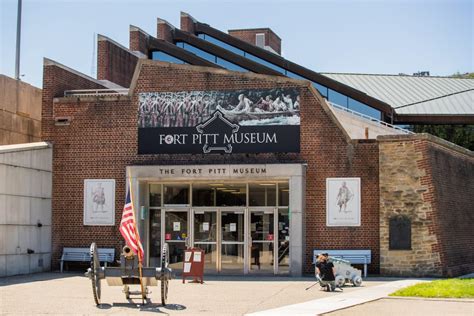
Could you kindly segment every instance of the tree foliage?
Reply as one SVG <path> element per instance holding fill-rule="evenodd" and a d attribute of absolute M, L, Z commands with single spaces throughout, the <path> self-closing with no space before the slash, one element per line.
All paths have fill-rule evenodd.
<path fill-rule="evenodd" d="M 446 140 L 468 149 L 474 152 L 474 125 L 413 125 L 413 131 L 417 133 L 428 133 Z"/>

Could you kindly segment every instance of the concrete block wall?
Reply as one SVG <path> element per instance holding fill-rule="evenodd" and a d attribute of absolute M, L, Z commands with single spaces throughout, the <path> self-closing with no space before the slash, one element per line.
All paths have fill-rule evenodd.
<path fill-rule="evenodd" d="M 51 210 L 52 184 L 52 148 L 46 143 L 33 143 L 26 146 L 0 146 L 0 276 L 5 276 L 38 272 L 49 271 L 51 267 L 51 248 L 52 232 L 51 227 L 52 223 Z"/>
<path fill-rule="evenodd" d="M 41 89 L 35 87 L 21 81 L 2 75 L 0 75 L 0 145 L 25 143 L 32 142 L 36 142 L 40 140 L 41 132 Z"/>

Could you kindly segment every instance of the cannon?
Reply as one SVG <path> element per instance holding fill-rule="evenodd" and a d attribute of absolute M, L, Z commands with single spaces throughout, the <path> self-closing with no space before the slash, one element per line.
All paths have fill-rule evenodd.
<path fill-rule="evenodd" d="M 353 284 L 353 286 L 360 286 L 362 283 L 361 271 L 351 266 L 351 262 L 335 257 L 329 257 L 329 261 L 333 263 L 336 273 L 335 278 L 335 282 L 337 287 L 341 287 L 345 285 L 345 284 L 349 282 Z"/>
<path fill-rule="evenodd" d="M 101 267 L 99 260 L 96 243 L 92 243 L 90 247 L 90 267 L 85 274 L 91 281 L 94 300 L 96 305 L 100 305 L 101 291 L 101 280 L 104 278 L 109 286 L 123 286 L 123 291 L 127 300 L 133 295 L 140 295 L 143 301 L 147 299 L 146 295 L 149 293 L 148 286 L 158 286 L 158 279 L 161 284 L 161 304 L 166 306 L 166 302 L 168 293 L 169 281 L 172 277 L 172 271 L 169 265 L 169 250 L 167 242 L 164 244 L 161 254 L 161 267 L 142 267 L 142 290 L 134 292 L 130 291 L 130 285 L 140 285 L 140 275 L 138 259 L 137 257 L 128 246 L 125 246 L 120 257 L 120 267 Z"/>

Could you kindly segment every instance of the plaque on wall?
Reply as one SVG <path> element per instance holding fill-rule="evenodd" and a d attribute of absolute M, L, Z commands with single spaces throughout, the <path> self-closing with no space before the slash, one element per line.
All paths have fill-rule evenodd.
<path fill-rule="evenodd" d="M 408 217 L 403 215 L 393 216 L 395 217 L 390 218 L 389 227 L 389 250 L 411 250 L 411 222 Z"/>
<path fill-rule="evenodd" d="M 95 226 L 100 225 L 107 226 L 111 226 L 115 225 L 115 179 L 86 179 L 84 182 L 84 225 L 88 225 Z"/>
<path fill-rule="evenodd" d="M 187 153 L 205 154 L 218 153 L 222 154 L 241 153 L 286 152 L 300 152 L 300 98 L 298 88 L 276 88 L 274 89 L 255 89 L 223 91 L 148 92 L 139 94 L 138 115 L 138 154 Z"/>
<path fill-rule="evenodd" d="M 361 212 L 360 183 L 360 178 L 326 178 L 326 226 L 361 226 Z"/>

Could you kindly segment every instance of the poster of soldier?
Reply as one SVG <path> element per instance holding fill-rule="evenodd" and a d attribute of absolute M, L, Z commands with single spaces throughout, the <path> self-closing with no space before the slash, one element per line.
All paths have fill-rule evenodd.
<path fill-rule="evenodd" d="M 249 126 L 274 125 L 300 125 L 300 99 L 297 89 L 288 88 L 282 89 L 248 90 L 220 91 L 193 91 L 171 92 L 160 92 L 140 93 L 139 100 L 138 124 L 139 128 L 159 127 L 193 127 L 209 119 L 217 109 L 231 122 Z"/>
<path fill-rule="evenodd" d="M 326 178 L 326 222 L 327 226 L 361 226 L 361 216 L 360 207 L 361 203 L 360 194 L 360 178 Z"/>
<path fill-rule="evenodd" d="M 98 225 L 111 226 L 115 225 L 115 179 L 84 179 L 84 225 Z"/>

